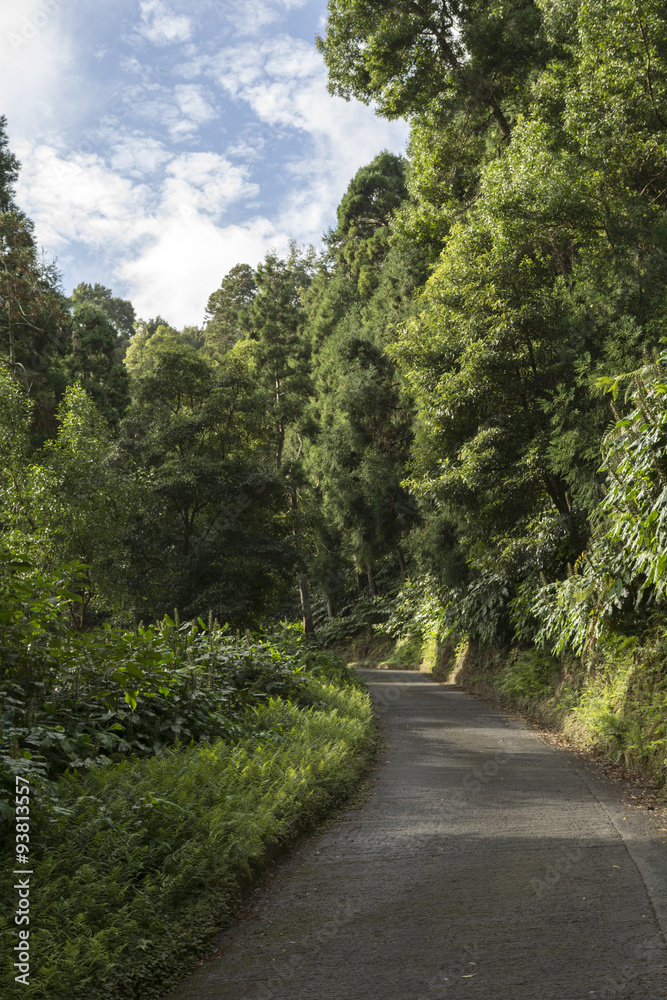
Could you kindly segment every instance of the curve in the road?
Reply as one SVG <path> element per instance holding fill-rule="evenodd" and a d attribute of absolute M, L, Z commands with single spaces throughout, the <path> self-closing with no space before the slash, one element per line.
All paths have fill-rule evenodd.
<path fill-rule="evenodd" d="M 385 722 L 387 747 L 365 806 L 350 811 L 285 865 L 280 879 L 260 895 L 251 917 L 226 932 L 222 957 L 207 963 L 170 995 L 170 1000 L 429 1000 L 436 997 L 500 1000 L 630 1000 L 667 998 L 667 846 L 654 822 L 625 803 L 620 784 L 604 779 L 570 753 L 552 747 L 524 723 L 479 700 L 415 672 L 362 670 Z"/>

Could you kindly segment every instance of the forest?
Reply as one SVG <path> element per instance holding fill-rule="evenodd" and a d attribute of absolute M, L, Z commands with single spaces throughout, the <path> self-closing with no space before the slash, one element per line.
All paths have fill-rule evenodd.
<path fill-rule="evenodd" d="M 16 775 L 34 782 L 34 820 L 53 887 L 79 852 L 99 868 L 91 929 L 62 953 L 56 890 L 46 894 L 36 997 L 159 996 L 158 967 L 174 975 L 185 960 L 173 943 L 195 913 L 205 930 L 231 902 L 190 901 L 212 872 L 229 882 L 305 811 L 317 816 L 357 781 L 373 741 L 367 695 L 331 650 L 432 670 L 539 716 L 661 784 L 667 779 L 667 629 L 667 10 L 653 0 L 329 0 L 326 29 L 318 41 L 332 94 L 372 104 L 382 117 L 408 119 L 411 137 L 404 157 L 383 151 L 353 176 L 321 245 L 270 253 L 255 267 L 239 261 L 212 290 L 201 325 L 178 330 L 161 316 L 137 319 L 133 305 L 102 284 L 81 283 L 68 297 L 14 195 L 20 168 L 0 117 L 0 688 L 2 703 L 0 818 L 9 831 Z M 229 807 L 251 833 L 220 814 L 225 864 L 184 829 L 188 782 L 217 746 L 210 796 L 239 754 L 250 771 L 256 814 Z M 117 958 L 141 947 L 111 919 L 122 908 L 133 927 L 151 910 L 161 942 L 129 986 Z M 122 827 L 136 872 L 123 885 L 114 866 Z M 179 893 L 190 906 L 165 931 L 163 915 Z M 108 817 L 103 861 L 93 813 Z M 73 886 L 70 914 L 81 913 L 83 887 Z M 187 873 L 173 868 L 178 849 L 193 859 Z"/>

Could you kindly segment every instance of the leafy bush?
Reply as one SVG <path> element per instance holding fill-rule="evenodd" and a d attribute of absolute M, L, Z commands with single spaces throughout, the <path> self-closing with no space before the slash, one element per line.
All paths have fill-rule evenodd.
<path fill-rule="evenodd" d="M 58 822 L 50 827 L 42 825 L 30 833 L 34 853 L 31 906 L 40 915 L 31 934 L 32 980 L 28 988 L 14 983 L 11 954 L 15 939 L 11 889 L 4 893 L 0 934 L 5 957 L 0 990 L 7 999 L 26 996 L 34 1000 L 90 1000 L 161 997 L 170 978 L 185 970 L 209 938 L 228 917 L 239 899 L 239 878 L 248 875 L 270 846 L 315 823 L 331 806 L 343 800 L 357 782 L 373 743 L 369 695 L 356 685 L 330 683 L 311 674 L 303 684 L 315 708 L 303 708 L 282 698 L 271 698 L 246 710 L 249 734 L 234 743 L 220 739 L 188 747 L 166 749 L 161 755 L 67 774 L 57 784 Z"/>
<path fill-rule="evenodd" d="M 630 630 L 646 624 L 648 612 L 667 601 L 667 409 L 665 405 L 667 354 L 665 350 L 655 362 L 639 371 L 613 378 L 600 379 L 599 384 L 617 399 L 622 386 L 634 405 L 627 416 L 618 419 L 603 441 L 604 469 L 607 474 L 607 489 L 594 518 L 597 529 L 587 551 L 582 555 L 567 580 L 543 586 L 535 595 L 531 612 L 540 624 L 536 639 L 540 644 L 548 644 L 556 654 L 567 648 L 584 655 L 597 645 L 604 634 L 615 628 Z"/>
<path fill-rule="evenodd" d="M 495 684 L 500 694 L 514 701 L 527 700 L 537 697 L 551 690 L 561 668 L 561 662 L 542 650 L 532 649 L 520 653 L 506 663 L 497 678 Z"/>
<path fill-rule="evenodd" d="M 424 577 L 417 581 L 408 580 L 391 604 L 390 613 L 386 622 L 379 628 L 397 640 L 418 637 L 424 641 L 432 637 L 443 638 L 451 631 L 451 626 L 448 622 L 447 608 L 434 580 Z"/>
<path fill-rule="evenodd" d="M 323 621 L 318 628 L 318 634 L 321 642 L 327 646 L 334 646 L 346 643 L 370 631 L 376 626 L 382 627 L 389 615 L 391 607 L 391 599 L 384 597 L 368 597 L 364 596 L 357 599 L 344 606 L 336 617 Z"/>
<path fill-rule="evenodd" d="M 301 628 L 284 626 L 278 633 L 240 636 L 214 622 L 180 622 L 167 617 L 160 623 L 130 631 L 107 626 L 85 632 L 73 632 L 68 625 L 68 607 L 76 598 L 82 565 L 68 564 L 49 576 L 16 559 L 6 548 L 0 554 L 0 620 L 4 627 L 0 641 L 3 668 L 0 682 L 3 728 L 0 738 L 0 822 L 10 820 L 15 774 L 26 774 L 35 782 L 33 807 L 55 816 L 51 782 L 66 770 L 117 761 L 129 755 L 146 756 L 161 752 L 167 746 L 217 738 L 238 739 L 247 732 L 247 709 L 275 696 L 298 698 L 306 669 L 316 669 L 341 683 L 349 683 L 349 677 L 308 644 Z"/>
<path fill-rule="evenodd" d="M 4 717 L 0 754 L 3 770 L 2 794 L 5 801 L 12 794 L 14 773 L 28 770 L 52 778 L 66 770 L 130 754 L 151 755 L 170 745 L 220 737 L 237 738 L 244 732 L 243 710 L 268 698 L 297 692 L 304 670 L 292 641 L 282 648 L 268 637 L 234 638 L 226 628 L 206 628 L 203 622 L 179 625 L 167 618 L 158 625 L 127 632 L 105 628 L 81 634 L 71 633 L 57 637 L 46 647 L 51 661 L 32 664 L 31 672 L 0 680 Z"/>

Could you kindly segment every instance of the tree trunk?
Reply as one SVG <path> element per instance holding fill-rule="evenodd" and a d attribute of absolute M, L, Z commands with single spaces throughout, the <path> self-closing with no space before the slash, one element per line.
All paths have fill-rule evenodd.
<path fill-rule="evenodd" d="M 511 136 L 511 128 L 493 93 L 492 87 L 485 86 L 477 87 L 457 57 L 456 53 L 445 36 L 432 21 L 429 21 L 426 11 L 418 2 L 414 2 L 414 7 L 426 20 L 430 29 L 434 34 L 440 49 L 446 61 L 455 72 L 464 88 L 477 102 L 486 106 L 491 113 L 496 122 L 504 141 L 508 142 Z M 453 18 L 449 25 L 453 27 Z"/>
<path fill-rule="evenodd" d="M 333 619 L 335 615 L 333 603 L 329 595 L 326 595 L 327 607 L 327 612 L 328 618 Z"/>
<path fill-rule="evenodd" d="M 407 578 L 407 569 L 405 561 L 404 554 L 399 546 L 396 550 L 398 558 L 402 581 L 405 582 Z"/>
<path fill-rule="evenodd" d="M 374 598 L 378 596 L 378 591 L 374 576 L 373 569 L 369 566 L 367 573 L 368 577 L 368 581 L 371 594 Z"/>
<path fill-rule="evenodd" d="M 277 436 L 276 455 L 275 459 L 276 465 L 276 471 L 280 470 L 281 465 L 285 434 L 285 428 L 283 419 L 282 418 L 278 421 L 277 432 Z"/>
<path fill-rule="evenodd" d="M 495 119 L 504 141 L 509 141 L 511 134 L 511 129 L 509 124 L 492 93 L 483 99 Z"/>
<path fill-rule="evenodd" d="M 316 632 L 312 618 L 309 592 L 308 579 L 306 574 L 302 573 L 299 580 L 301 605 L 302 609 L 304 626 L 306 634 L 316 638 Z"/>
<path fill-rule="evenodd" d="M 297 523 L 295 519 L 293 531 L 296 548 L 299 554 L 301 564 L 299 576 L 299 589 L 305 634 L 316 638 L 316 632 L 312 618 L 308 579 L 306 570 L 306 564 L 303 554 L 300 535 L 297 530 Z M 295 516 L 298 506 L 298 493 L 295 487 L 291 493 L 291 505 Z M 280 441 L 278 459 L 282 451 L 282 441 Z M 281 419 L 280 425 L 282 431 L 283 423 Z"/>
<path fill-rule="evenodd" d="M 357 563 L 357 557 L 354 553 L 353 559 L 355 566 L 355 572 L 357 587 L 358 594 L 361 595 L 363 591 L 362 575 L 359 571 Z"/>
<path fill-rule="evenodd" d="M 542 475 L 543 481 L 547 491 L 557 511 L 562 515 L 569 516 L 571 511 L 567 495 L 567 487 L 565 483 L 559 476 L 555 476 L 546 470 L 542 470 Z"/>
<path fill-rule="evenodd" d="M 13 331 L 12 318 L 11 303 L 8 298 L 8 324 L 9 342 L 10 364 L 12 375 L 15 375 L 15 355 Z"/>

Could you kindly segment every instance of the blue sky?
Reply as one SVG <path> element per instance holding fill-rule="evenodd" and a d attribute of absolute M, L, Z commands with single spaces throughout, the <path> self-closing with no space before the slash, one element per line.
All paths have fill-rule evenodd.
<path fill-rule="evenodd" d="M 23 163 L 17 200 L 35 222 L 39 241 L 57 259 L 66 293 L 81 281 L 100 282 L 133 301 L 139 317 L 161 314 L 177 326 L 202 323 L 207 298 L 234 263 L 256 264 L 269 249 L 285 250 L 289 239 L 318 244 L 325 229 L 335 223 L 335 208 L 355 171 L 384 148 L 402 153 L 407 137 L 407 125 L 376 118 L 370 108 L 328 96 L 323 62 L 313 41 L 324 28 L 326 0 L 11 0 L 0 11 L 0 114 L 7 114 L 11 147 Z"/>

